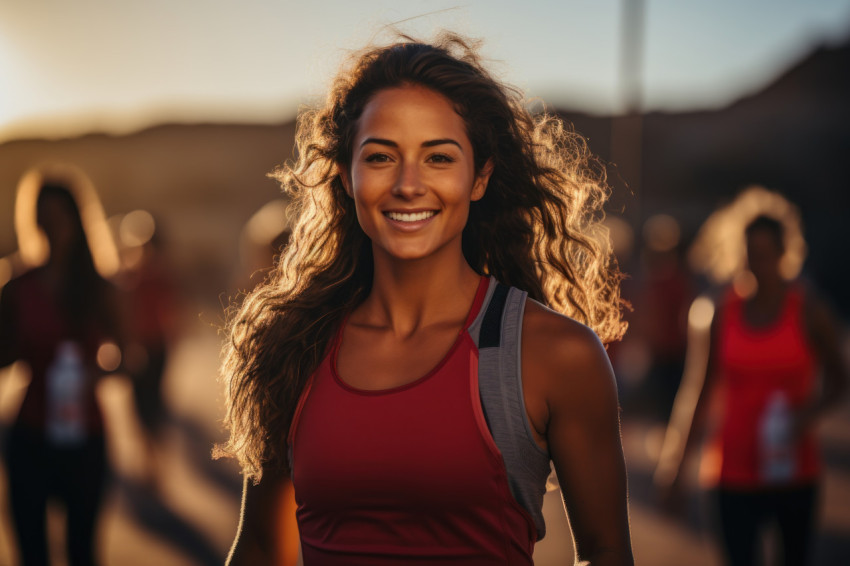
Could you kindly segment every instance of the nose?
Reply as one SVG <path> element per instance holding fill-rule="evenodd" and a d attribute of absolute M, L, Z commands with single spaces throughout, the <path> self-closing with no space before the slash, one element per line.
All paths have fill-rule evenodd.
<path fill-rule="evenodd" d="M 426 189 L 418 163 L 414 162 L 409 162 L 402 165 L 392 191 L 393 195 L 397 196 L 404 199 L 410 199 L 424 194 Z"/>

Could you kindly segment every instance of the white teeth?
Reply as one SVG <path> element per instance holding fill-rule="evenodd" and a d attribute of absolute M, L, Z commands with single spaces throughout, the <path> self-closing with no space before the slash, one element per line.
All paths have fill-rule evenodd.
<path fill-rule="evenodd" d="M 435 215 L 436 211 L 423 211 L 421 212 L 410 213 L 390 212 L 386 212 L 386 214 L 390 219 L 402 222 L 414 222 L 427 219 Z"/>

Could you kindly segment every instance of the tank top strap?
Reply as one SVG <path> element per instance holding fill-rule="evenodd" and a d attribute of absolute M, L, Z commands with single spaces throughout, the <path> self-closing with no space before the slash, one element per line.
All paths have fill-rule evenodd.
<path fill-rule="evenodd" d="M 720 296 L 720 308 L 718 312 L 727 320 L 733 317 L 741 316 L 741 309 L 743 308 L 744 300 L 735 290 L 733 286 L 729 285 L 727 289 Z"/>
<path fill-rule="evenodd" d="M 794 282 L 789 285 L 786 297 L 786 314 L 802 318 L 804 314 L 805 290 L 802 284 L 798 282 Z"/>
<path fill-rule="evenodd" d="M 479 282 L 474 299 L 462 328 L 461 333 L 468 330 L 471 325 L 478 319 L 484 303 L 490 291 L 490 278 L 486 276 L 482 275 L 479 280 Z"/>
<path fill-rule="evenodd" d="M 549 456 L 535 441 L 526 411 L 522 385 L 521 358 L 522 329 L 527 293 L 491 279 L 486 304 L 468 332 L 478 347 L 479 360 L 478 373 L 478 391 L 486 424 L 504 462 L 511 494 L 533 520 L 539 541 L 545 534 L 545 524 L 542 512 L 543 497 L 546 490 L 546 481 L 551 469 Z"/>

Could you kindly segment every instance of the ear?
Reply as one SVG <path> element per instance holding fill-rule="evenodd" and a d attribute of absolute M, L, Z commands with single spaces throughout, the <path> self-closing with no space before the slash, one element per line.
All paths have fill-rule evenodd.
<path fill-rule="evenodd" d="M 494 166 L 492 158 L 489 158 L 481 169 L 475 179 L 474 182 L 471 194 L 471 201 L 477 201 L 484 197 L 491 176 L 493 172 Z"/>
<path fill-rule="evenodd" d="M 346 193 L 349 197 L 353 198 L 353 195 L 351 187 L 351 179 L 349 174 L 349 170 L 343 165 L 338 165 L 338 173 L 342 184 Z"/>

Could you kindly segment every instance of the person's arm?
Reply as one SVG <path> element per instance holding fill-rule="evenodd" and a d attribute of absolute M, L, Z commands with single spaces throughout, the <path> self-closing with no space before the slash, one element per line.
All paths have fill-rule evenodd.
<path fill-rule="evenodd" d="M 286 566 L 294 566 L 298 551 L 297 530 L 294 524 L 294 502 L 291 483 L 287 478 L 266 472 L 259 483 L 255 485 L 251 479 L 246 477 L 243 486 L 243 496 L 239 522 L 236 536 L 226 561 L 226 566 L 244 566 L 264 564 Z"/>
<path fill-rule="evenodd" d="M 628 516 L 626 471 L 620 435 L 619 406 L 614 374 L 605 349 L 592 330 L 569 319 L 544 310 L 528 303 L 523 343 L 523 381 L 529 380 L 528 389 L 542 391 L 543 395 L 531 395 L 546 401 L 542 410 L 533 409 L 538 423 L 543 422 L 546 443 L 558 477 L 574 537 L 577 559 L 592 566 L 633 566 Z"/>
<path fill-rule="evenodd" d="M 797 425 L 798 432 L 811 425 L 821 416 L 840 402 L 847 389 L 848 370 L 839 345 L 839 332 L 835 321 L 827 305 L 810 290 L 806 290 L 805 307 L 807 331 L 810 343 L 815 352 L 822 371 L 822 387 L 818 395 L 801 411 Z"/>
<path fill-rule="evenodd" d="M 19 355 L 17 351 L 16 335 L 17 331 L 13 301 L 14 287 L 14 282 L 9 282 L 0 291 L 0 368 L 10 365 L 18 359 Z"/>
<path fill-rule="evenodd" d="M 701 437 L 707 418 L 708 408 L 715 380 L 718 318 L 715 314 L 714 304 L 708 297 L 698 297 L 691 306 L 688 323 L 688 348 L 683 376 L 676 396 L 654 476 L 654 485 L 663 490 L 670 490 L 680 485 L 681 473 L 687 459 Z"/>

